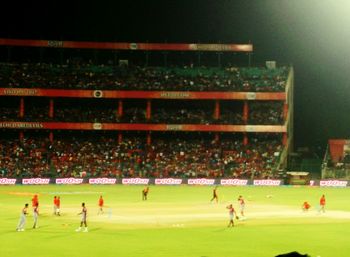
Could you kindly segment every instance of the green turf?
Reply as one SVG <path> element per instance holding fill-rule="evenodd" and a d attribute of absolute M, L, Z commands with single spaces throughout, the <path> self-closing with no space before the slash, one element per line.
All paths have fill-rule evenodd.
<path fill-rule="evenodd" d="M 181 257 L 226 257 L 233 256 L 256 257 L 269 257 L 295 250 L 316 257 L 348 257 L 350 252 L 349 236 L 350 224 L 350 189 L 345 188 L 291 187 L 219 187 L 218 191 L 220 199 L 219 203 L 210 203 L 213 188 L 204 186 L 151 186 L 148 201 L 141 201 L 141 186 L 94 186 L 90 185 L 68 186 L 51 186 L 0 186 L 0 257 L 28 256 L 43 257 L 50 256 L 55 257 L 98 256 L 102 257 L 115 256 L 129 256 L 158 257 L 162 256 Z M 29 203 L 34 193 L 39 193 L 40 210 L 39 229 L 32 229 L 33 218 L 31 211 L 27 219 L 26 232 L 15 232 L 21 209 L 24 203 Z M 246 211 L 247 221 L 236 221 L 235 228 L 227 228 L 228 218 L 227 204 L 232 203 L 238 209 L 237 196 L 244 195 L 247 203 Z M 89 233 L 75 232 L 80 222 L 79 215 L 81 202 L 85 202 L 88 209 Z M 53 195 L 61 195 L 62 216 L 57 217 L 52 214 Z M 325 193 L 327 201 L 326 214 L 320 214 L 316 211 L 320 195 Z M 100 193 L 105 197 L 105 214 L 97 215 L 97 204 Z M 310 201 L 312 208 L 309 213 L 302 213 L 299 208 L 304 200 Z"/>

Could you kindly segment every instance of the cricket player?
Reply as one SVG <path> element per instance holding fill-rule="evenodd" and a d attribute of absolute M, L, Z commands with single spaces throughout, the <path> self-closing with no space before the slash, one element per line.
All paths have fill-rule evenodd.
<path fill-rule="evenodd" d="M 33 210 L 39 202 L 38 200 L 38 196 L 39 195 L 35 194 L 32 199 L 32 204 Z"/>
<path fill-rule="evenodd" d="M 142 190 L 142 200 L 147 200 L 147 196 L 149 192 L 149 187 L 148 186 Z"/>
<path fill-rule="evenodd" d="M 98 215 L 101 214 L 105 213 L 103 212 L 104 200 L 102 196 L 102 194 L 99 199 L 98 204 L 99 208 Z"/>
<path fill-rule="evenodd" d="M 218 198 L 217 189 L 217 185 L 213 190 L 213 196 L 211 200 L 211 203 L 215 198 L 216 203 L 218 203 Z"/>
<path fill-rule="evenodd" d="M 33 225 L 33 229 L 38 228 L 37 224 L 38 220 L 39 212 L 39 203 L 37 203 L 34 209 L 33 214 L 34 223 Z"/>
<path fill-rule="evenodd" d="M 234 225 L 234 219 L 235 215 L 237 218 L 237 215 L 235 209 L 234 209 L 232 204 L 229 205 L 225 208 L 229 209 L 229 213 L 230 219 L 228 226 L 229 228 L 230 226 L 233 227 Z"/>
<path fill-rule="evenodd" d="M 60 197 L 59 195 L 56 199 L 56 215 L 60 216 L 60 208 L 61 200 L 60 202 Z"/>
<path fill-rule="evenodd" d="M 26 222 L 26 215 L 28 215 L 28 208 L 29 204 L 27 202 L 21 212 L 20 218 L 16 231 L 19 232 L 20 232 L 24 231 L 24 227 Z"/>
<path fill-rule="evenodd" d="M 57 215 L 57 196 L 54 196 L 53 203 L 53 214 L 56 215 Z"/>
<path fill-rule="evenodd" d="M 306 212 L 310 209 L 311 205 L 306 201 L 302 204 L 302 211 L 305 212 Z"/>
<path fill-rule="evenodd" d="M 320 212 L 322 211 L 324 214 L 325 210 L 325 206 L 326 202 L 325 195 L 323 194 L 320 199 L 319 213 Z"/>
<path fill-rule="evenodd" d="M 81 231 L 83 225 L 85 226 L 85 230 L 82 232 L 88 232 L 87 221 L 87 209 L 84 202 L 83 204 L 82 202 L 82 211 L 77 215 L 82 215 L 81 221 L 80 223 L 80 227 L 77 229 L 76 230 L 77 232 Z"/>
<path fill-rule="evenodd" d="M 238 198 L 239 203 L 240 207 L 240 213 L 242 218 L 243 216 L 243 220 L 245 216 L 244 217 L 245 203 L 243 196 L 241 194 Z"/>

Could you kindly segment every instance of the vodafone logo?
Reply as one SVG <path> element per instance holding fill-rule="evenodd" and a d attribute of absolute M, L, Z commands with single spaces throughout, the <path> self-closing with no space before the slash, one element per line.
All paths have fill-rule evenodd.
<path fill-rule="evenodd" d="M 181 179 L 166 178 L 162 179 L 155 179 L 155 184 L 158 185 L 177 185 L 182 184 L 182 179 Z"/>
<path fill-rule="evenodd" d="M 223 185 L 229 185 L 240 186 L 244 186 L 248 184 L 248 180 L 236 179 L 221 179 L 220 184 Z"/>
<path fill-rule="evenodd" d="M 213 185 L 215 183 L 215 179 L 206 179 L 202 178 L 204 179 L 188 179 L 188 184 L 191 185 Z"/>
<path fill-rule="evenodd" d="M 332 180 L 321 180 L 320 182 L 320 186 L 323 187 L 346 187 L 348 183 L 348 181 Z"/>
<path fill-rule="evenodd" d="M 253 181 L 253 185 L 258 186 L 277 186 L 281 185 L 281 181 L 279 180 L 271 180 L 267 179 L 269 180 L 255 180 Z"/>
<path fill-rule="evenodd" d="M 118 179 L 112 178 L 92 178 L 90 179 L 89 180 L 89 184 L 115 184 L 117 180 Z"/>
<path fill-rule="evenodd" d="M 22 179 L 22 184 L 25 185 L 39 185 L 48 184 L 50 183 L 50 179 L 46 178 L 30 178 L 28 179 Z"/>
<path fill-rule="evenodd" d="M 56 180 L 56 184 L 81 184 L 83 183 L 83 179 L 77 178 L 79 179 L 75 178 L 57 178 Z"/>
<path fill-rule="evenodd" d="M 132 184 L 141 185 L 145 185 L 149 183 L 149 179 L 145 178 L 125 178 L 123 179 L 122 180 L 122 184 Z"/>
<path fill-rule="evenodd" d="M 15 185 L 16 183 L 16 179 L 0 178 L 0 185 Z"/>

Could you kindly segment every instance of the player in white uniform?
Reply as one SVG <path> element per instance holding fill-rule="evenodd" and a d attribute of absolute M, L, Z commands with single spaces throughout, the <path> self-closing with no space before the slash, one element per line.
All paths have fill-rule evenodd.
<path fill-rule="evenodd" d="M 16 231 L 20 232 L 24 231 L 24 227 L 26 222 L 26 215 L 28 215 L 28 208 L 29 204 L 27 202 L 21 212 L 20 218 Z"/>
<path fill-rule="evenodd" d="M 81 230 L 84 224 L 85 227 L 85 230 L 82 232 L 88 232 L 87 221 L 87 208 L 85 207 L 85 203 L 82 203 L 82 211 L 77 215 L 82 215 L 80 226 L 78 229 L 76 229 L 77 232 L 81 231 Z"/>

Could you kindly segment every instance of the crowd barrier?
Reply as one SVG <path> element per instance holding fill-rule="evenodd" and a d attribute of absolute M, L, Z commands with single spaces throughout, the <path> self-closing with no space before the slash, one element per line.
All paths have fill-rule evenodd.
<path fill-rule="evenodd" d="M 50 184 L 65 185 L 94 184 L 95 185 L 112 185 L 116 184 L 129 185 L 208 185 L 215 186 L 213 185 L 230 186 L 278 186 L 285 185 L 284 180 L 274 179 L 257 179 L 253 180 L 245 179 L 239 179 L 225 178 L 219 179 L 197 178 L 0 178 L 0 185 L 46 185 Z M 347 180 L 311 180 L 308 185 L 310 186 L 331 187 L 346 187 L 350 185 Z"/>

